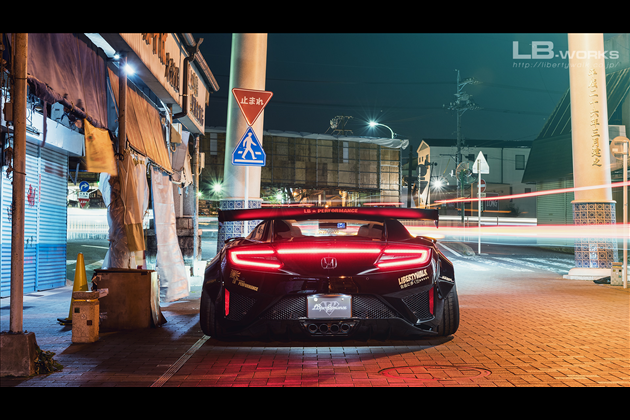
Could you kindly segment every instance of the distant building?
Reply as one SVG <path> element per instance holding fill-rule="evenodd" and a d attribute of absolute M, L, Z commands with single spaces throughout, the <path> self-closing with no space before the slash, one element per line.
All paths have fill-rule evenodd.
<path fill-rule="evenodd" d="M 409 140 L 345 136 L 264 130 L 262 144 L 268 159 L 261 172 L 261 197 L 264 203 L 310 203 L 323 206 L 354 206 L 369 202 L 400 202 L 401 165 L 400 150 L 408 147 Z M 206 127 L 205 135 L 200 138 L 200 152 L 205 154 L 205 166 L 202 171 L 200 183 L 203 199 L 219 200 L 218 193 L 213 193 L 212 186 L 223 181 L 225 155 L 233 152 L 225 150 L 225 128 Z"/>
<path fill-rule="evenodd" d="M 487 197 L 526 193 L 536 191 L 535 183 L 522 183 L 522 177 L 530 156 L 531 141 L 475 140 L 465 139 L 462 151 L 462 163 L 459 171 L 464 171 L 462 197 L 477 197 L 477 175 L 472 173 L 473 165 L 480 151 L 484 156 L 490 168 L 489 174 L 484 174 L 480 177 L 486 182 L 486 192 Z M 439 200 L 455 198 L 457 193 L 456 163 L 457 143 L 455 139 L 424 139 L 417 150 L 418 158 L 418 206 L 432 204 Z M 536 217 L 536 198 L 520 198 L 522 199 L 488 201 L 484 203 L 482 216 L 495 216 Z M 440 214 L 457 214 L 458 210 L 454 203 L 440 210 Z M 466 203 L 465 213 L 477 215 L 477 203 Z"/>

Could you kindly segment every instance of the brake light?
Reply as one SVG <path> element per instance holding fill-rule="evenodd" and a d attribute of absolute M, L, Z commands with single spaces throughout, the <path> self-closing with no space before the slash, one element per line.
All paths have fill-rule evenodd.
<path fill-rule="evenodd" d="M 280 248 L 277 250 L 278 254 L 284 255 L 295 254 L 327 254 L 332 255 L 347 254 L 351 254 L 356 253 L 363 254 L 368 253 L 377 254 L 381 252 L 381 248 L 336 248 L 314 247 L 306 247 L 302 248 Z"/>
<path fill-rule="evenodd" d="M 425 264 L 429 261 L 430 255 L 430 250 L 427 248 L 413 247 L 415 248 L 399 247 L 388 247 L 383 250 L 382 255 L 375 264 L 379 269 L 392 269 L 409 267 L 414 266 L 420 266 Z"/>
<path fill-rule="evenodd" d="M 277 258 L 274 249 L 262 247 L 258 247 L 254 248 L 243 248 L 229 249 L 228 252 L 230 262 L 234 265 L 249 268 L 275 270 L 280 269 L 283 265 L 281 261 Z"/>

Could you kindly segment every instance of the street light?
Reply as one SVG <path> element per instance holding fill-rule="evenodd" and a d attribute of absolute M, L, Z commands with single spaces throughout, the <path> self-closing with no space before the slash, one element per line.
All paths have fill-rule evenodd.
<path fill-rule="evenodd" d="M 378 123 L 374 121 L 370 121 L 369 124 L 369 126 L 373 128 L 377 126 L 381 126 L 385 127 L 390 130 L 392 139 L 394 138 L 395 134 L 392 129 L 388 126 L 384 124 Z"/>
<path fill-rule="evenodd" d="M 222 185 L 220 182 L 216 182 L 212 184 L 212 187 L 211 187 L 214 194 L 218 194 L 221 193 L 222 189 Z"/>

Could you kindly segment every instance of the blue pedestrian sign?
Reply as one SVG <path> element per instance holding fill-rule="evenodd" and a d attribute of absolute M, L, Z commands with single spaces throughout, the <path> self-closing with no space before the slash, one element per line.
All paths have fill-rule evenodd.
<path fill-rule="evenodd" d="M 232 153 L 232 164 L 236 166 L 265 166 L 266 162 L 266 155 L 259 140 L 258 140 L 252 127 L 248 125 L 248 128 L 244 135 Z"/>
<path fill-rule="evenodd" d="M 89 190 L 89 183 L 85 181 L 81 181 L 79 185 L 79 187 L 80 191 L 85 192 Z"/>

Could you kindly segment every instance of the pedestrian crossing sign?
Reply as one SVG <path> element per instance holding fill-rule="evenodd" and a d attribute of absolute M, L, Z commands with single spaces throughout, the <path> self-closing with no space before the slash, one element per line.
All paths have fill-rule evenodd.
<path fill-rule="evenodd" d="M 232 164 L 236 166 L 265 166 L 266 162 L 266 156 L 261 143 L 258 139 L 252 127 L 248 125 L 248 128 L 236 147 L 232 154 Z"/>

